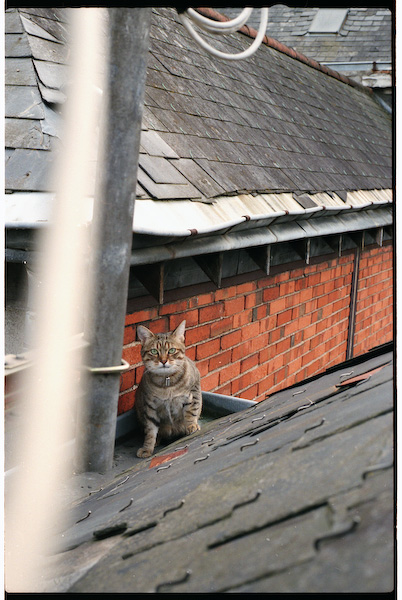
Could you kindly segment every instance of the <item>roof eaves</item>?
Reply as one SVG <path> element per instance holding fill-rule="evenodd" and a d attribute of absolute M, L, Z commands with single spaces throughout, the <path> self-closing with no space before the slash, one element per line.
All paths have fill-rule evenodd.
<path fill-rule="evenodd" d="M 371 94 L 372 90 L 352 79 L 308 57 L 272 38 L 265 35 L 263 39 L 264 44 L 295 59 L 344 83 L 362 90 Z M 196 10 L 202 15 L 217 21 L 224 22 L 229 21 L 229 18 L 211 8 L 197 7 Z M 244 34 L 254 39 L 257 35 L 257 31 L 247 25 L 245 25 L 239 29 L 239 32 Z"/>

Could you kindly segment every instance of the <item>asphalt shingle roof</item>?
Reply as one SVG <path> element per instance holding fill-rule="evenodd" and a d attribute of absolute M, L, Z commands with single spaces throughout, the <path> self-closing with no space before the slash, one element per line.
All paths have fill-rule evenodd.
<path fill-rule="evenodd" d="M 341 592 L 384 592 L 393 590 L 394 503 L 393 498 L 393 382 L 392 353 L 388 352 L 341 367 L 314 380 L 275 394 L 251 408 L 216 420 L 204 426 L 200 432 L 161 449 L 154 457 L 143 461 L 133 458 L 133 466 L 99 490 L 95 490 L 75 505 L 69 516 L 69 524 L 60 535 L 61 547 L 59 581 L 74 592 Z"/>

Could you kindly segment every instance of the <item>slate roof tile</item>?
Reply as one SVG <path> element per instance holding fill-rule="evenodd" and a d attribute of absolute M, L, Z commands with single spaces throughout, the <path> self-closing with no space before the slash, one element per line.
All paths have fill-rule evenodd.
<path fill-rule="evenodd" d="M 7 57 L 13 58 L 27 57 L 31 57 L 31 48 L 25 33 L 9 33 L 5 39 L 5 52 Z"/>
<path fill-rule="evenodd" d="M 31 8 L 21 8 L 20 13 L 23 20 L 24 16 L 27 20 L 36 25 L 56 39 L 62 42 L 67 42 L 68 38 L 68 32 L 66 23 L 67 19 L 63 10 L 59 11 L 58 16 L 63 15 L 61 19 L 51 18 L 56 16 L 56 12 L 51 10 L 45 9 L 44 10 Z M 37 34 L 43 35 L 37 28 L 36 30 Z M 32 32 L 28 29 L 27 29 L 28 33 Z"/>
<path fill-rule="evenodd" d="M 40 38 L 32 35 L 33 36 L 29 36 L 29 43 L 33 55 L 35 59 L 63 64 L 66 62 L 67 52 L 66 46 L 49 40 Z"/>
<path fill-rule="evenodd" d="M 180 133 L 176 133 L 164 132 L 159 130 L 161 137 L 173 148 L 175 148 L 176 152 L 183 158 L 189 158 L 193 159 L 200 158 L 207 158 L 210 148 L 207 146 L 208 140 L 204 140 L 197 136 L 187 135 L 183 135 Z"/>
<path fill-rule="evenodd" d="M 394 580 L 395 534 L 393 484 L 393 378 L 392 351 L 353 365 L 354 376 L 365 375 L 358 385 L 340 385 L 347 366 L 271 396 L 253 407 L 213 421 L 186 441 L 180 440 L 160 450 L 153 459 L 134 463 L 132 467 L 71 507 L 67 524 L 60 534 L 61 553 L 55 563 L 67 577 L 65 586 L 72 592 L 189 593 L 193 592 L 340 593 L 386 592 L 392 589 Z M 116 528 L 109 544 L 104 546 L 93 532 Z M 163 487 L 163 494 L 156 494 L 154 490 Z M 90 518 L 79 521 L 89 510 Z"/>
<path fill-rule="evenodd" d="M 29 14 L 29 18 L 20 14 L 21 21 L 22 21 L 24 30 L 31 36 L 35 36 L 42 39 L 60 43 L 60 39 L 59 39 L 53 35 L 43 27 L 33 20 L 33 16 Z M 60 32 L 58 32 L 58 33 L 60 37 Z"/>
<path fill-rule="evenodd" d="M 217 162 L 209 160 L 197 159 L 196 162 L 214 179 L 225 189 L 226 193 L 232 193 L 239 190 L 281 190 L 285 185 L 289 190 L 292 186 L 292 182 L 280 169 L 244 166 L 240 164 L 229 163 L 225 162 Z"/>
<path fill-rule="evenodd" d="M 40 81 L 38 81 L 38 87 L 42 96 L 43 100 L 49 104 L 62 105 L 66 100 L 66 96 L 62 90 L 58 89 L 50 88 L 45 85 Z"/>
<path fill-rule="evenodd" d="M 286 45 L 294 47 L 300 52 L 321 62 L 348 62 L 352 60 L 361 61 L 391 61 L 391 34 L 392 18 L 391 11 L 382 7 L 354 8 L 349 8 L 347 17 L 338 35 L 325 35 L 315 36 L 306 34 L 318 8 L 311 8 L 306 13 L 302 7 L 286 7 L 282 5 L 278 5 L 270 7 L 269 22 L 266 34 L 280 40 Z M 227 9 L 228 15 L 231 9 Z"/>
<path fill-rule="evenodd" d="M 166 143 L 156 131 L 151 130 L 141 131 L 141 145 L 145 152 L 151 156 L 156 156 L 170 158 L 174 158 L 178 159 L 179 157 L 175 151 Z"/>
<path fill-rule="evenodd" d="M 189 184 L 187 180 L 173 165 L 175 163 L 171 163 L 162 157 L 150 156 L 144 154 L 140 154 L 139 159 L 139 163 L 142 169 L 152 178 L 155 183 Z"/>
<path fill-rule="evenodd" d="M 12 148 L 23 148 L 49 150 L 50 148 L 50 143 L 49 136 L 43 134 L 42 129 L 38 120 L 33 120 L 13 118 L 6 118 L 5 123 L 5 142 L 7 147 Z"/>
<path fill-rule="evenodd" d="M 180 159 L 175 162 L 175 167 L 186 177 L 195 182 L 195 185 L 202 195 L 208 198 L 224 194 L 224 189 L 211 178 L 194 160 L 186 159 Z"/>
<path fill-rule="evenodd" d="M 67 68 L 65 65 L 52 62 L 48 61 L 37 60 L 33 60 L 34 66 L 40 80 L 44 86 L 55 89 L 59 90 L 67 80 L 67 76 L 66 72 Z"/>
<path fill-rule="evenodd" d="M 150 195 L 152 197 L 159 199 L 179 199 L 184 198 L 188 199 L 201 197 L 201 195 L 194 186 L 193 186 L 175 169 L 177 175 L 181 177 L 182 183 L 171 182 L 165 183 L 161 183 L 155 182 L 153 178 L 151 177 L 139 166 L 138 171 L 138 180 L 140 184 Z M 140 159 L 145 157 L 144 155 L 140 155 Z M 165 168 L 168 163 L 164 161 Z"/>
<path fill-rule="evenodd" d="M 12 117 L 22 119 L 44 119 L 44 111 L 40 94 L 36 87 L 14 86 L 11 85 L 7 87 L 7 93 L 5 97 L 5 117 Z"/>
<path fill-rule="evenodd" d="M 24 7 L 22 10 L 23 12 L 33 16 L 34 17 L 43 17 L 46 21 L 50 20 L 59 22 L 64 23 L 66 22 L 66 13 L 64 9 L 60 8 L 33 8 L 29 7 L 29 8 Z"/>
<path fill-rule="evenodd" d="M 46 192 L 50 191 L 50 181 L 51 169 L 54 164 L 54 156 L 50 152 L 42 150 L 23 149 L 17 148 L 12 154 L 6 164 L 5 173 L 6 185 L 6 189 L 21 191 L 37 190 Z"/>
<path fill-rule="evenodd" d="M 11 85 L 30 86 L 37 87 L 37 82 L 31 58 L 15 58 L 11 57 L 6 59 L 5 70 L 5 86 Z"/>
<path fill-rule="evenodd" d="M 20 16 L 18 12 L 14 11 L 10 12 L 8 9 L 5 14 L 5 18 L 4 23 L 5 33 L 8 34 L 22 33 L 25 31 L 23 25 L 22 25 Z"/>
<path fill-rule="evenodd" d="M 390 187 L 384 179 L 389 170 L 377 170 L 391 164 L 391 121 L 368 95 L 267 46 L 262 46 L 254 57 L 235 65 L 212 59 L 192 41 L 179 23 L 174 9 L 160 7 L 154 10 L 143 121 L 143 130 L 140 160 L 148 174 L 141 169 L 142 184 L 153 197 L 173 198 L 169 185 L 176 186 L 180 198 L 194 190 L 195 197 L 259 189 L 290 191 L 295 187 L 300 190 L 366 187 L 374 180 Z M 27 39 L 35 65 L 34 71 L 31 59 L 7 57 L 6 84 L 12 98 L 18 98 L 18 111 L 8 99 L 8 116 L 17 118 L 25 111 L 27 134 L 19 137 L 22 146 L 35 143 L 29 133 L 29 119 L 42 118 L 38 90 L 46 102 L 63 102 L 64 94 L 60 89 L 65 79 L 66 24 L 63 10 L 19 9 L 6 15 L 10 31 L 9 47 L 17 47 L 11 36 L 25 35 L 18 52 L 26 52 Z M 230 34 L 222 43 L 238 49 L 246 47 L 250 40 L 240 34 Z M 32 103 L 26 85 L 35 90 Z M 179 158 L 183 160 L 178 171 L 173 165 Z M 15 137 L 9 145 L 16 147 L 20 144 Z M 150 157 L 155 157 L 155 167 L 151 167 Z M 197 181 L 203 174 L 204 184 Z M 17 92 L 18 85 L 25 94 Z"/>

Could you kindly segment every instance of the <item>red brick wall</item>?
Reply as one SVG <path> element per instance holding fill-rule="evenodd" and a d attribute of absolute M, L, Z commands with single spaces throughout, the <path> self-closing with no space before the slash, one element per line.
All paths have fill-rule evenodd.
<path fill-rule="evenodd" d="M 380 249 L 375 248 L 363 253 L 360 260 L 360 266 L 354 345 L 354 356 L 360 355 L 375 347 L 391 340 L 393 336 L 393 255 L 391 245 Z"/>
<path fill-rule="evenodd" d="M 354 253 L 342 257 L 268 276 L 262 276 L 245 283 L 223 285 L 220 289 L 127 314 L 123 356 L 133 367 L 122 376 L 119 406 L 119 414 L 134 406 L 135 389 L 142 375 L 140 346 L 136 339 L 136 324 L 146 324 L 153 332 L 170 331 L 186 318 L 186 340 L 188 356 L 195 360 L 202 377 L 202 389 L 259 401 L 274 392 L 305 379 L 345 360 L 348 332 L 351 284 L 354 264 Z M 387 246 L 364 251 L 361 257 L 356 319 L 355 356 L 392 339 L 392 247 Z"/>

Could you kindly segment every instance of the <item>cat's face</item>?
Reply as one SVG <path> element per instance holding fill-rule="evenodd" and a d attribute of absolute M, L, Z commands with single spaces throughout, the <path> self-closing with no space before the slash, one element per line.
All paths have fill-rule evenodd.
<path fill-rule="evenodd" d="M 141 353 L 146 370 L 155 374 L 168 377 L 178 371 L 181 367 L 183 363 L 185 354 L 184 335 L 185 321 L 183 321 L 173 333 L 163 333 L 153 334 L 150 330 L 143 326 L 138 326 L 137 333 L 142 345 Z"/>

